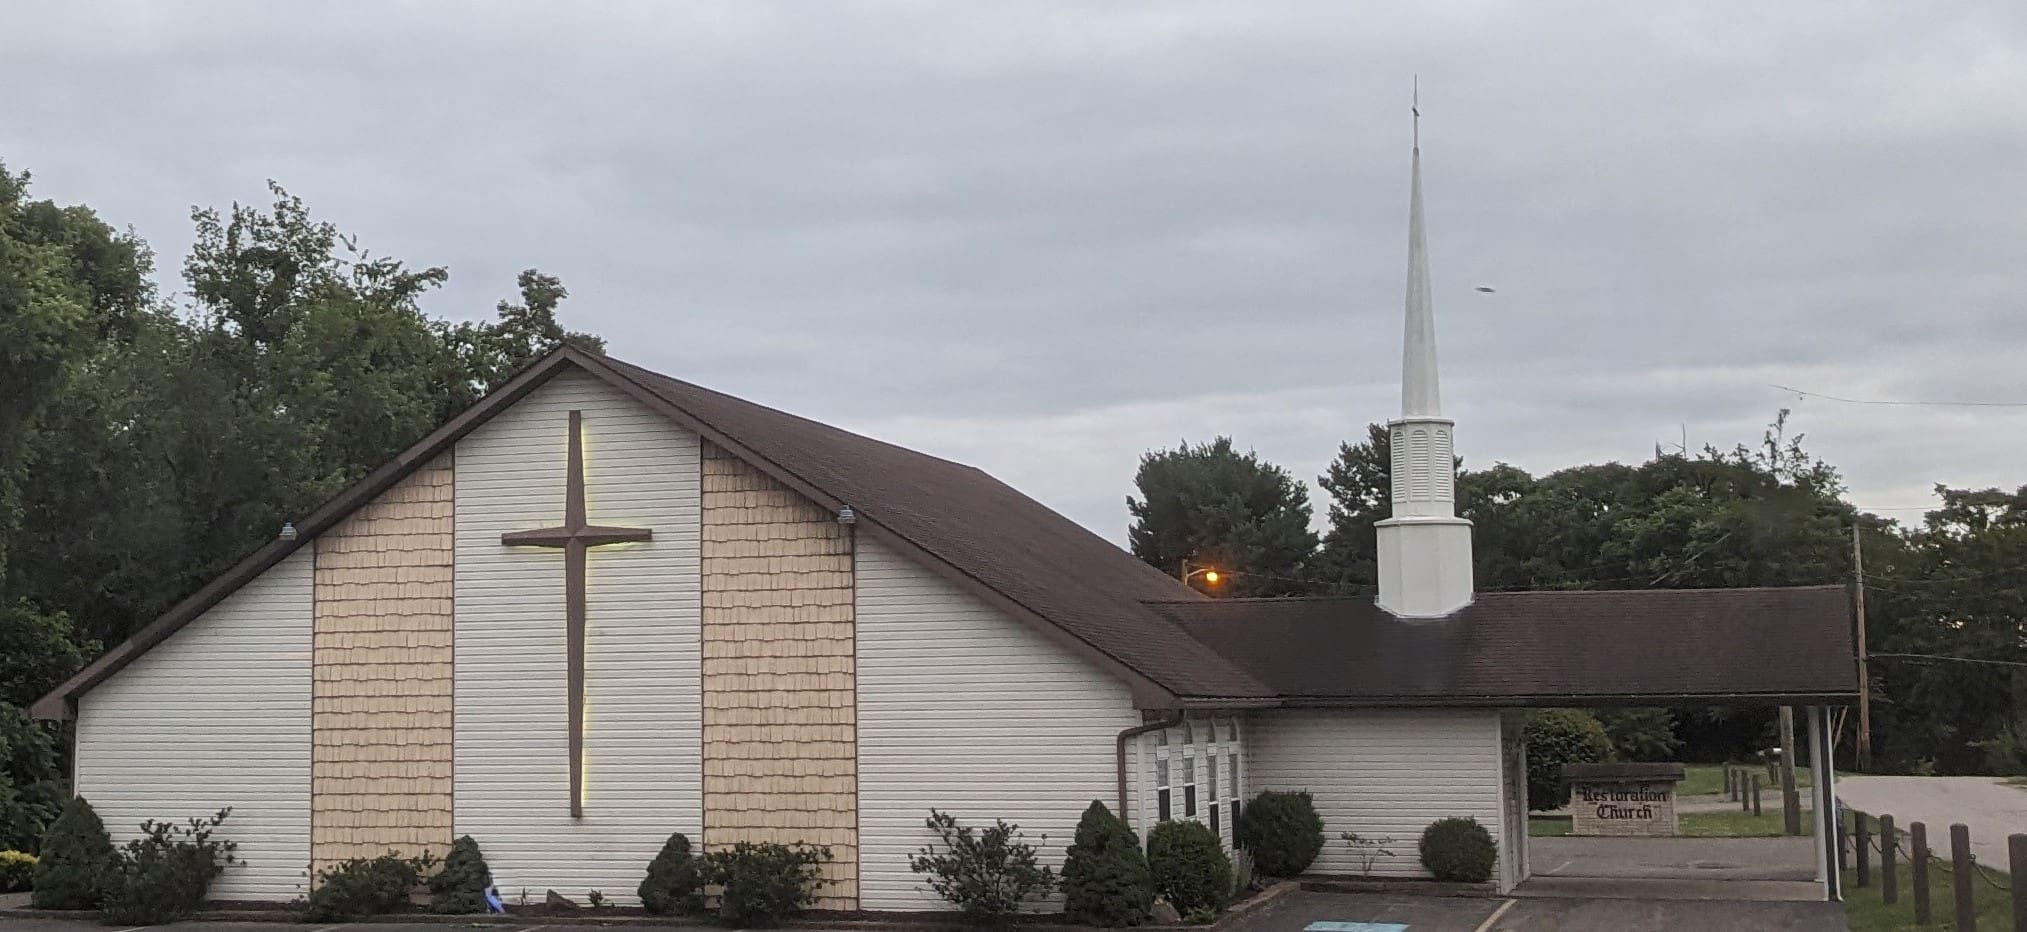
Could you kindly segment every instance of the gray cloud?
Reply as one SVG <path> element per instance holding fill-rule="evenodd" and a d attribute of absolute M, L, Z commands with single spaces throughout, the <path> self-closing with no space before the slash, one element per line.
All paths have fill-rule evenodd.
<path fill-rule="evenodd" d="M 1868 505 L 1922 504 L 1930 483 L 2018 484 L 2027 413 L 1843 406 L 1781 394 L 1769 382 L 1864 398 L 2027 399 L 2020 269 L 2027 227 L 2027 14 L 2015 4 L 1732 4 L 1448 3 L 1396 8 L 1322 3 L 641 5 L 570 8 L 504 5 L 55 4 L 12 11 L 0 51 L 0 159 L 35 172 L 39 195 L 88 203 L 154 242 L 171 277 L 188 239 L 187 207 L 262 198 L 261 179 L 275 177 L 376 252 L 453 270 L 435 313 L 480 317 L 529 264 L 564 277 L 574 324 L 606 335 L 615 354 L 709 385 L 978 464 L 1118 540 L 1135 457 L 1146 448 L 1225 432 L 1311 478 L 1343 441 L 1394 410 L 1405 233 L 1407 76 L 1421 74 L 1433 257 L 1446 388 L 1466 459 L 1544 469 L 1604 458 L 1639 460 L 1658 442 L 1749 443 L 1781 405 Z"/>

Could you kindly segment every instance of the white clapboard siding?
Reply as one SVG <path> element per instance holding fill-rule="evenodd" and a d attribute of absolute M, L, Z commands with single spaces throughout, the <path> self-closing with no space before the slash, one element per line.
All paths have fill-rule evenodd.
<path fill-rule="evenodd" d="M 229 596 L 78 700 L 77 791 L 93 804 L 117 845 L 137 836 L 143 820 L 178 822 L 232 807 L 216 836 L 238 843 L 237 856 L 247 863 L 228 867 L 209 891 L 214 900 L 288 900 L 306 892 L 309 866 L 312 588 L 312 548 L 306 545 Z"/>
<path fill-rule="evenodd" d="M 631 904 L 647 864 L 674 830 L 699 840 L 701 821 L 700 588 L 699 579 L 700 475 L 698 439 L 666 419 L 592 377 L 572 372 L 558 377 L 459 442 L 456 449 L 455 698 L 454 832 L 476 839 L 502 892 L 512 902 L 525 887 L 536 900 L 549 888 L 581 902 L 595 888 L 615 903 Z M 588 517 L 591 523 L 651 528 L 652 541 L 594 549 L 588 563 L 584 816 L 574 820 L 569 813 L 564 558 L 559 549 L 502 546 L 501 533 L 560 525 L 564 519 L 568 410 L 583 411 Z"/>
<path fill-rule="evenodd" d="M 908 856 L 935 837 L 923 825 L 931 807 L 950 812 L 969 824 L 988 825 L 996 817 L 1019 824 L 1034 844 L 1047 834 L 1043 862 L 1059 867 L 1080 815 L 1094 798 L 1115 805 L 1115 735 L 1139 721 L 1126 685 L 1024 623 L 1007 616 L 867 535 L 857 543 L 856 596 L 861 906 L 870 910 L 949 909 L 908 867 Z"/>
<path fill-rule="evenodd" d="M 1427 824 L 1451 816 L 1475 817 L 1497 841 L 1501 836 L 1501 733 L 1499 712 L 1488 711 L 1408 710 L 1273 710 L 1248 715 L 1248 790 L 1310 791 L 1325 828 L 1326 845 L 1309 872 L 1324 874 L 1358 874 L 1363 865 L 1339 834 L 1352 831 L 1364 837 L 1393 839 L 1384 847 L 1393 854 L 1374 860 L 1372 872 L 1376 876 L 1427 877 L 1418 860 L 1417 841 Z"/>

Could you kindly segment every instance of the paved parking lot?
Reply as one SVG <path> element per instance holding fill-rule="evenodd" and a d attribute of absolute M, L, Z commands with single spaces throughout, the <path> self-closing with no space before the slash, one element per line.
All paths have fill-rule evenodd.
<path fill-rule="evenodd" d="M 1234 932 L 1299 932 L 1321 922 L 1318 932 L 1609 932 L 1709 932 L 1714 929 L 1750 929 L 1759 932 L 1846 932 L 1847 927 L 1840 904 L 1816 902 L 1752 902 L 1613 899 L 1501 898 L 1446 898 L 1364 894 L 1303 893 L 1288 894 L 1245 918 Z"/>

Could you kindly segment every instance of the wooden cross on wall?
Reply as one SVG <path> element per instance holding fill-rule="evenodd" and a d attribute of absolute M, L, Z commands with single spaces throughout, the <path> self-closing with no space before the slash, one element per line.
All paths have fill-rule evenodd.
<path fill-rule="evenodd" d="M 573 818 L 581 817 L 583 796 L 584 674 L 586 618 L 586 570 L 588 549 L 594 546 L 651 540 L 651 529 L 592 525 L 587 522 L 582 437 L 582 411 L 570 410 L 569 421 L 565 518 L 562 526 L 505 533 L 501 538 L 504 545 L 556 548 L 564 550 L 566 575 L 568 736 L 570 779 L 570 813 Z"/>

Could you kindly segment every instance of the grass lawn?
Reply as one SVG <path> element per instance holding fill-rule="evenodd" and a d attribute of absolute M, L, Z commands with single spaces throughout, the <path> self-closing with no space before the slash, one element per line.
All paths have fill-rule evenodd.
<path fill-rule="evenodd" d="M 1681 835 L 1693 837 L 1755 837 L 1778 836 L 1785 834 L 1783 816 L 1777 805 L 1771 809 L 1763 808 L 1763 814 L 1759 816 L 1737 811 L 1685 813 L 1678 816 Z M 1813 834 L 1812 814 L 1805 810 L 1803 814 L 1804 834 Z"/>
<path fill-rule="evenodd" d="M 1855 873 L 1846 875 L 1843 891 L 1848 922 L 1852 932 L 1897 932 L 1901 930 L 1929 932 L 1953 927 L 1955 903 L 1950 871 L 1932 865 L 1930 872 L 1931 923 L 1925 927 L 1916 925 L 1913 918 L 1911 869 L 1903 863 L 1897 869 L 1899 880 L 1899 903 L 1889 906 L 1883 903 L 1877 873 L 1868 887 L 1855 887 Z M 2000 886 L 1981 880 L 1974 881 L 1977 928 L 1998 930 L 2011 928 L 2009 895 L 2000 888 L 2008 883 L 2008 875 L 1979 867 L 1989 879 Z"/>
<path fill-rule="evenodd" d="M 1677 787 L 1677 796 L 1712 795 L 1724 792 L 1723 764 L 1690 764 L 1685 767 L 1685 778 Z M 1812 776 L 1809 770 L 1798 766 L 1796 776 L 1798 788 L 1812 786 Z M 1778 799 L 1778 783 L 1763 783 L 1763 793 L 1772 789 Z M 1758 772 L 1764 777 L 1764 768 L 1756 768 Z"/>
<path fill-rule="evenodd" d="M 1528 833 L 1530 837 L 1557 837 L 1569 835 L 1572 825 L 1572 819 L 1568 817 L 1530 815 L 1528 825 Z"/>
<path fill-rule="evenodd" d="M 1783 834 L 1783 823 L 1780 811 L 1776 809 L 1755 817 L 1748 813 L 1730 812 L 1704 813 L 1685 813 L 1679 816 L 1681 835 L 1691 837 L 1760 837 L 1779 836 Z M 1529 817 L 1529 836 L 1534 837 L 1557 837 L 1570 835 L 1572 822 L 1568 817 L 1534 815 Z M 1813 830 L 1805 811 L 1805 829 Z"/>

